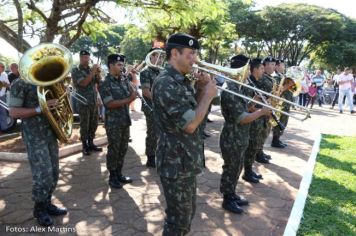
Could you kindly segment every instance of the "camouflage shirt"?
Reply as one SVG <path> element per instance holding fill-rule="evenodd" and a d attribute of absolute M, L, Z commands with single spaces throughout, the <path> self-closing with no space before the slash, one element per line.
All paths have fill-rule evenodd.
<path fill-rule="evenodd" d="M 262 79 L 259 84 L 260 85 L 260 89 L 266 92 L 271 93 L 274 85 L 274 81 L 272 76 L 265 73 L 262 78 Z"/>
<path fill-rule="evenodd" d="M 156 153 L 156 162 L 158 174 L 164 177 L 172 178 L 185 177 L 191 177 L 201 173 L 203 165 L 203 142 L 199 126 L 193 134 L 186 133 L 184 130 L 195 117 L 195 110 L 198 104 L 195 98 L 195 92 L 189 80 L 177 71 L 171 65 L 167 65 L 163 71 L 159 75 L 154 82 L 152 90 L 154 111 L 155 110 L 154 114 L 157 124 L 160 129 Z"/>
<path fill-rule="evenodd" d="M 23 118 L 21 127 L 23 136 L 26 142 L 36 141 L 50 139 L 56 139 L 55 134 L 48 120 L 44 114 L 40 114 L 27 118 Z M 8 103 L 9 107 L 13 107 L 34 108 L 39 106 L 39 102 L 37 94 L 37 86 L 32 85 L 28 83 L 21 79 L 18 79 L 12 82 L 14 83 L 11 85 Z"/>
<path fill-rule="evenodd" d="M 289 90 L 285 90 L 287 91 L 282 92 L 281 97 L 289 101 L 293 101 L 292 102 L 294 101 L 293 93 Z M 282 104 L 282 110 L 288 112 L 290 111 L 291 104 L 284 102 Z"/>
<path fill-rule="evenodd" d="M 221 135 L 221 139 L 225 142 L 233 142 L 237 146 L 247 146 L 249 142 L 249 134 L 250 124 L 240 124 L 240 121 L 244 119 L 248 115 L 247 108 L 247 103 L 244 99 L 224 91 L 221 95 L 221 110 L 225 120 L 223 129 Z M 239 89 L 239 85 L 227 81 L 228 89 L 237 93 L 241 93 L 241 90 Z"/>
<path fill-rule="evenodd" d="M 123 99 L 127 98 L 131 95 L 129 88 L 129 82 L 127 78 L 123 76 L 119 79 L 110 74 L 105 77 L 105 80 L 100 82 L 99 87 L 99 92 L 103 102 L 105 106 L 105 125 L 113 127 L 118 126 L 118 127 L 131 126 L 131 121 L 129 111 L 129 105 L 127 104 L 118 108 L 112 109 L 108 109 L 107 105 L 110 101 Z"/>
<path fill-rule="evenodd" d="M 141 88 L 144 89 L 146 88 L 150 90 L 151 91 L 152 86 L 155 79 L 159 74 L 160 72 L 159 70 L 151 67 L 146 67 L 140 74 L 140 78 Z M 148 98 L 144 96 L 144 97 L 149 105 L 153 104 L 152 103 L 151 99 Z"/>
<path fill-rule="evenodd" d="M 249 139 L 253 141 L 257 147 L 259 145 L 265 141 L 260 138 L 266 125 L 266 120 L 263 116 L 259 118 L 250 123 L 250 132 L 249 130 L 250 135 Z M 256 80 L 253 75 L 250 75 L 248 84 L 251 86 L 257 86 L 260 90 L 263 86 L 262 80 Z M 250 89 L 246 89 L 244 92 L 246 96 L 253 98 L 255 94 L 255 92 Z M 255 106 L 259 108 L 259 105 Z"/>
<path fill-rule="evenodd" d="M 88 85 L 84 87 L 79 85 L 79 83 L 85 79 L 91 72 L 91 68 L 89 67 L 86 68 L 81 65 L 76 66 L 78 67 L 73 68 L 71 74 L 73 82 L 73 84 L 79 94 L 86 98 L 87 100 L 88 105 L 95 105 L 97 101 L 97 92 L 95 86 L 95 84 L 99 82 L 98 78 L 94 77 Z"/>
<path fill-rule="evenodd" d="M 281 81 L 284 76 L 283 74 L 276 71 L 273 76 L 275 79 L 278 85 L 278 87 Z"/>

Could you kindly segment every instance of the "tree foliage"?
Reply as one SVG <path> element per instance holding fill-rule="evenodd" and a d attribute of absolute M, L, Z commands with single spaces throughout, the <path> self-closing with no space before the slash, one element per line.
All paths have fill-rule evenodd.
<path fill-rule="evenodd" d="M 95 26 L 98 30 L 93 32 L 89 35 L 84 35 L 79 38 L 70 48 L 73 53 L 77 53 L 81 50 L 87 50 L 90 52 L 102 62 L 106 62 L 106 57 L 111 53 L 118 53 L 120 45 L 125 35 L 126 31 L 125 26 L 118 25 L 114 25 L 110 26 L 106 24 L 101 24 L 101 27 Z"/>
<path fill-rule="evenodd" d="M 290 65 L 298 65 L 320 46 L 322 43 L 338 40 L 340 34 L 345 31 L 347 20 L 348 18 L 334 10 L 306 4 L 282 4 L 276 7 L 266 7 L 259 11 L 252 11 L 244 17 L 235 17 L 237 30 L 241 37 L 243 37 L 242 43 L 246 48 L 250 54 L 265 55 L 270 55 L 281 58 L 288 58 Z"/>

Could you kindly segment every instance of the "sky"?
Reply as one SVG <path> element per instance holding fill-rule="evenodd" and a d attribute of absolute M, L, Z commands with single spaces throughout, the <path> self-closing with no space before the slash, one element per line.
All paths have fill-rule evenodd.
<path fill-rule="evenodd" d="M 332 8 L 347 16 L 351 17 L 356 19 L 356 0 L 283 0 L 255 0 L 256 5 L 256 9 L 264 8 L 262 7 L 267 6 L 274 6 L 278 5 L 282 3 L 306 3 L 323 7 L 328 8 Z M 0 38 L 0 42 L 1 54 L 7 56 L 13 57 L 15 59 L 20 57 L 16 50 L 4 40 Z M 123 20 L 122 15 L 124 15 L 123 10 L 111 5 L 106 5 L 104 9 L 112 12 L 115 11 L 115 15 L 114 19 L 118 21 L 120 24 L 127 23 L 130 18 L 126 16 Z"/>

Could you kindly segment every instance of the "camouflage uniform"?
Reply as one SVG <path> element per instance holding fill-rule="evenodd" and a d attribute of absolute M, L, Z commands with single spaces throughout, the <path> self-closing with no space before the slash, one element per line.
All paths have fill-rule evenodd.
<path fill-rule="evenodd" d="M 105 78 L 105 80 L 100 82 L 99 87 L 100 95 L 105 106 L 105 127 L 107 135 L 108 141 L 107 164 L 107 169 L 110 171 L 117 171 L 119 175 L 121 173 L 124 162 L 124 158 L 126 154 L 128 148 L 129 134 L 129 129 L 131 125 L 131 121 L 129 113 L 129 108 L 128 104 L 118 108 L 113 109 L 109 109 L 107 105 L 110 101 L 123 99 L 127 98 L 131 95 L 129 88 L 129 81 L 123 76 L 119 79 L 109 74 Z"/>
<path fill-rule="evenodd" d="M 98 123 L 98 117 L 97 96 L 97 92 L 95 86 L 99 81 L 97 78 L 91 80 L 91 82 L 85 87 L 80 86 L 79 83 L 85 79 L 91 72 L 91 68 L 89 67 L 86 68 L 80 65 L 72 69 L 71 75 L 73 80 L 73 84 L 76 89 L 78 93 L 87 99 L 87 106 L 77 101 L 77 108 L 79 113 L 80 119 L 80 131 L 81 139 L 84 143 L 87 140 L 93 140 L 95 137 L 95 133 L 97 129 Z"/>
<path fill-rule="evenodd" d="M 223 171 L 221 178 L 220 188 L 220 192 L 224 194 L 235 194 L 235 190 L 239 176 L 240 176 L 244 162 L 245 152 L 249 143 L 249 134 L 250 124 L 240 124 L 240 121 L 244 119 L 248 115 L 247 108 L 247 104 L 245 100 L 226 92 L 222 92 L 221 97 L 221 108 L 225 121 L 220 138 L 220 145 L 222 156 L 224 160 Z M 240 90 L 235 83 L 228 83 L 228 89 L 240 94 Z"/>
<path fill-rule="evenodd" d="M 261 81 L 260 85 L 262 86 L 259 88 L 266 92 L 271 93 L 273 88 L 274 82 L 272 78 L 269 78 L 272 76 L 270 76 L 266 74 L 265 73 Z M 263 142 L 264 143 L 268 136 L 271 131 L 271 125 L 267 118 L 265 118 L 264 117 L 266 126 L 265 126 L 262 138 L 263 138 Z M 261 150 L 263 149 L 263 144 L 262 145 Z"/>
<path fill-rule="evenodd" d="M 36 202 L 45 202 L 50 198 L 56 187 L 59 175 L 58 146 L 57 140 L 54 132 L 48 120 L 43 113 L 38 115 L 22 119 L 22 134 L 26 147 L 31 168 L 33 182 L 32 185 L 32 199 Z M 10 90 L 9 107 L 15 107 L 34 108 L 39 105 L 37 94 L 37 87 L 26 82 L 21 79 L 17 79 L 13 83 Z"/>
<path fill-rule="evenodd" d="M 267 137 L 270 129 L 270 125 L 267 118 L 263 116 L 250 123 L 250 133 L 249 144 L 247 150 L 246 150 L 244 166 L 245 170 L 251 169 L 256 157 L 257 153 L 262 152 L 263 147 L 267 132 Z M 253 81 L 258 88 L 268 92 L 272 91 L 272 84 L 269 79 L 264 76 L 261 81 L 257 81 L 251 74 L 249 79 Z M 254 97 L 254 91 L 246 89 L 245 94 L 250 97 Z M 251 83 L 249 85 L 253 86 Z"/>
<path fill-rule="evenodd" d="M 281 97 L 289 101 L 293 101 L 293 94 L 291 91 L 287 90 L 281 94 Z M 274 127 L 273 128 L 273 136 L 278 138 L 283 134 L 283 130 L 280 129 L 278 125 Z M 283 114 L 281 114 L 279 121 L 286 127 L 288 122 L 289 116 L 287 116 Z M 289 104 L 284 102 L 283 101 L 281 110 L 289 113 L 290 111 L 291 104 Z"/>
<path fill-rule="evenodd" d="M 157 145 L 157 129 L 154 124 L 155 124 L 153 114 L 147 107 L 142 104 L 142 111 L 144 112 L 146 119 L 146 124 L 147 128 L 146 135 L 146 150 L 145 152 L 148 157 L 151 156 L 155 156 L 155 153 Z M 147 89 L 151 90 L 154 80 L 158 75 L 160 70 L 150 67 L 145 68 L 140 74 L 140 78 L 141 88 L 143 89 Z M 148 105 L 152 108 L 152 102 L 150 98 L 143 96 Z"/>
<path fill-rule="evenodd" d="M 195 92 L 188 79 L 174 69 L 171 65 L 167 65 L 154 82 L 152 91 L 153 95 L 154 114 L 157 124 L 160 129 L 156 154 L 156 161 L 157 171 L 160 177 L 164 192 L 165 198 L 167 203 L 166 216 L 163 235 L 183 235 L 189 232 L 192 219 L 195 213 L 196 203 L 196 175 L 202 172 L 203 164 L 203 142 L 200 131 L 200 126 L 192 135 L 183 131 L 187 126 L 195 117 L 195 110 L 198 104 L 195 98 Z"/>

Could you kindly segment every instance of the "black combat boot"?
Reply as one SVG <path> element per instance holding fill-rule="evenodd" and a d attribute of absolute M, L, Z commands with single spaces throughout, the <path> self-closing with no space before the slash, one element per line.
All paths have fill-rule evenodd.
<path fill-rule="evenodd" d="M 119 174 L 117 171 L 117 176 L 119 177 L 117 177 L 119 182 L 124 183 L 122 184 L 132 183 L 133 181 L 130 177 L 122 175 L 123 174 Z"/>
<path fill-rule="evenodd" d="M 89 146 L 87 142 L 88 141 L 82 141 L 83 150 L 82 151 L 84 155 L 90 155 L 90 151 Z"/>
<path fill-rule="evenodd" d="M 269 164 L 269 160 L 263 155 L 263 152 L 259 152 L 261 153 L 257 153 L 256 158 L 255 160 L 260 163 L 267 164 Z"/>
<path fill-rule="evenodd" d="M 47 208 L 47 202 L 35 202 L 35 204 L 33 214 L 36 219 L 37 217 L 38 224 L 42 226 L 49 226 L 53 225 L 53 221 L 49 214 L 48 215 Z"/>
<path fill-rule="evenodd" d="M 243 213 L 244 211 L 237 203 L 236 199 L 235 194 L 224 194 L 224 198 L 223 201 L 222 206 L 224 209 L 234 213 L 239 214 Z"/>
<path fill-rule="evenodd" d="M 285 147 L 289 146 L 285 143 L 283 143 L 280 139 L 279 141 L 280 145 L 284 146 Z"/>
<path fill-rule="evenodd" d="M 253 173 L 251 173 L 255 178 L 259 179 L 263 179 L 262 175 L 257 173 L 252 170 L 250 171 Z"/>
<path fill-rule="evenodd" d="M 236 201 L 236 203 L 240 206 L 244 206 L 249 204 L 249 202 L 245 199 L 242 198 L 236 194 L 234 194 L 233 197 Z"/>
<path fill-rule="evenodd" d="M 63 207 L 58 207 L 51 203 L 51 197 L 52 197 L 50 194 L 47 200 L 47 211 L 49 215 L 58 216 L 62 215 L 66 215 L 67 213 L 67 209 Z"/>
<path fill-rule="evenodd" d="M 254 176 L 253 173 L 252 168 L 250 169 L 245 169 L 244 174 L 242 177 L 245 181 L 252 183 L 259 183 L 259 179 Z"/>
<path fill-rule="evenodd" d="M 119 182 L 118 178 L 117 173 L 116 171 L 110 171 L 109 181 L 109 185 L 111 188 L 115 188 L 119 189 L 123 187 L 123 185 Z"/>
<path fill-rule="evenodd" d="M 99 152 L 101 152 L 103 149 L 102 148 L 95 145 L 93 141 L 93 139 L 89 139 L 88 142 L 88 146 L 90 151 Z"/>
<path fill-rule="evenodd" d="M 153 155 L 151 156 L 147 156 L 146 168 L 147 167 L 155 168 L 156 167 L 155 160 L 155 156 Z"/>
<path fill-rule="evenodd" d="M 285 146 L 281 144 L 281 143 L 278 136 L 273 136 L 272 143 L 271 142 L 271 147 L 280 148 L 285 148 Z"/>
<path fill-rule="evenodd" d="M 263 149 L 261 152 L 265 159 L 271 160 L 271 158 L 272 160 L 271 155 L 269 155 L 263 152 Z"/>

